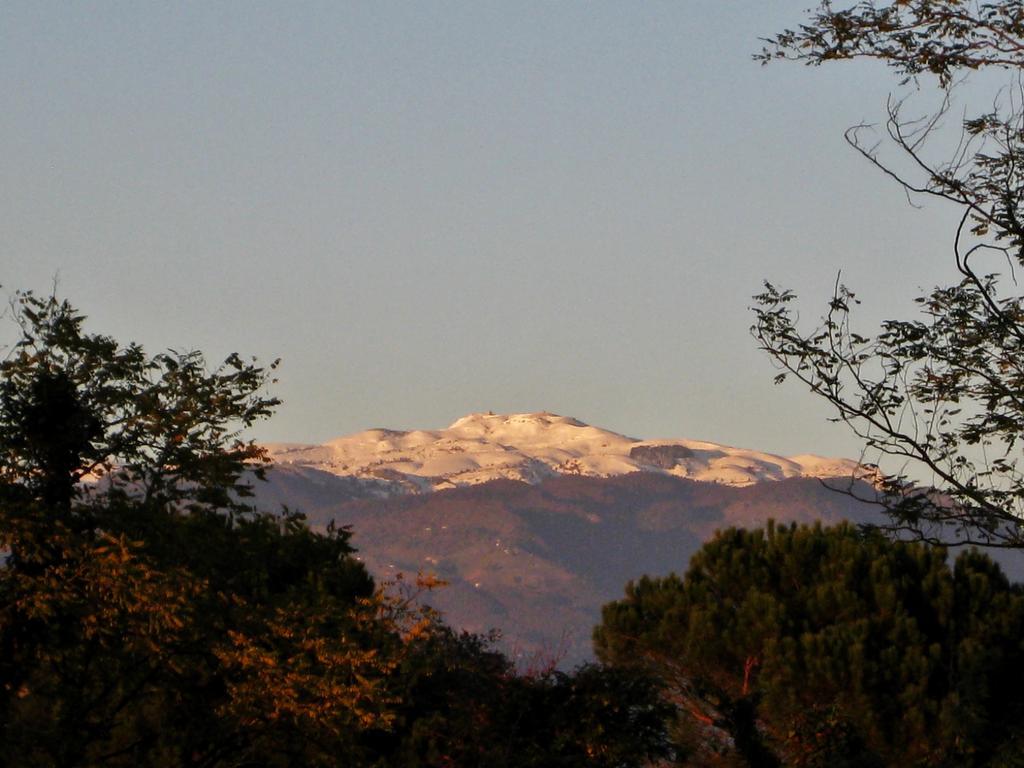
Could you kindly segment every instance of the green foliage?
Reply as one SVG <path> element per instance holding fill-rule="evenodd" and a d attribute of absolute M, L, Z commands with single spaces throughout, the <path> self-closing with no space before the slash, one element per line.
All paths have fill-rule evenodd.
<path fill-rule="evenodd" d="M 685 577 L 644 578 L 627 586 L 625 599 L 606 606 L 594 637 L 597 656 L 608 664 L 651 668 L 664 678 L 680 713 L 676 734 L 697 765 L 727 763 L 738 756 L 750 765 L 834 766 L 839 765 L 988 765 L 1011 741 L 1024 710 L 1024 593 L 1010 584 L 994 562 L 975 552 L 964 553 L 950 570 L 942 548 L 898 542 L 844 525 L 834 528 L 769 526 L 766 530 L 721 532 L 695 556 Z"/>

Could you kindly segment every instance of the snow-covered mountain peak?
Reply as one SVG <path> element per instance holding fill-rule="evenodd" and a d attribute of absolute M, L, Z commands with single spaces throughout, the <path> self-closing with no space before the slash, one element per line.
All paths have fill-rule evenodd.
<path fill-rule="evenodd" d="M 633 441 L 618 434 L 590 426 L 574 418 L 545 412 L 510 414 L 496 414 L 489 412 L 469 414 L 457 420 L 443 432 L 454 438 L 473 440 L 480 439 L 488 442 L 519 447 L 534 446 L 559 446 L 594 440 L 615 441 Z"/>
<path fill-rule="evenodd" d="M 396 492 L 421 492 L 485 482 L 501 478 L 535 482 L 559 473 L 603 477 L 639 472 L 655 472 L 699 480 L 740 486 L 762 481 L 798 477 L 850 477 L 860 471 L 855 461 L 804 455 L 788 458 L 696 440 L 640 440 L 589 425 L 573 418 L 545 412 L 514 414 L 487 413 L 472 413 L 439 430 L 413 430 L 371 429 L 328 441 L 321 445 L 279 444 L 266 446 L 276 463 L 316 469 L 338 475 L 383 481 Z"/>
<path fill-rule="evenodd" d="M 457 429 L 474 428 L 478 426 L 488 429 L 492 429 L 506 427 L 514 429 L 518 427 L 529 426 L 544 427 L 556 425 L 564 425 L 578 427 L 584 427 L 588 425 L 572 417 L 563 416 L 544 411 L 529 413 L 507 414 L 497 414 L 490 411 L 469 414 L 458 419 L 450 425 L 449 429 Z"/>

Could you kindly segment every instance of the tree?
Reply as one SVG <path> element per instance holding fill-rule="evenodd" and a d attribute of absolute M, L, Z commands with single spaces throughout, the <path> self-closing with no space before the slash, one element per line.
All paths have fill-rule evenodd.
<path fill-rule="evenodd" d="M 969 766 L 1010 765 L 1023 746 L 1018 735 L 1024 704 L 1018 692 L 1024 683 L 1024 591 L 1009 583 L 996 564 L 977 552 L 965 552 L 950 569 L 943 548 L 891 540 L 844 525 L 833 528 L 768 525 L 767 530 L 720 532 L 694 556 L 685 577 L 646 578 L 627 585 L 625 599 L 605 605 L 593 638 L 598 659 L 614 666 L 644 666 L 664 678 L 679 715 L 674 730 L 682 753 L 693 765 L 812 766 Z"/>
<path fill-rule="evenodd" d="M 358 762 L 360 734 L 389 724 L 391 699 L 388 688 L 404 642 L 402 619 L 378 593 L 362 565 L 353 558 L 347 529 L 312 532 L 297 513 L 270 515 L 249 505 L 250 481 L 264 472 L 262 449 L 241 439 L 242 430 L 270 413 L 277 400 L 262 394 L 270 372 L 233 355 L 211 372 L 198 352 L 147 354 L 140 347 L 83 331 L 83 317 L 67 303 L 24 293 L 15 295 L 13 311 L 21 336 L 0 365 L 0 596 L 0 738 L 7 764 L 30 766 L 167 765 L 334 765 L 339 750 Z"/>
<path fill-rule="evenodd" d="M 838 283 L 820 327 L 807 331 L 799 329 L 791 292 L 768 284 L 757 300 L 754 336 L 784 370 L 777 382 L 791 374 L 833 405 L 838 417 L 864 439 L 868 457 L 900 462 L 879 484 L 896 527 L 928 541 L 955 541 L 1005 547 L 1024 547 L 1024 470 L 1019 461 L 1019 442 L 1024 435 L 1024 299 L 1013 279 L 1014 264 L 1024 265 L 1024 16 L 1019 2 L 978 2 L 963 0 L 901 0 L 886 3 L 862 2 L 842 11 L 824 1 L 805 24 L 771 38 L 758 58 L 765 62 L 784 57 L 815 65 L 838 60 L 865 58 L 883 61 L 906 82 L 935 78 L 942 105 L 921 119 L 906 118 L 902 99 L 890 99 L 885 130 L 894 157 L 882 154 L 886 142 L 874 142 L 866 125 L 848 130 L 847 141 L 912 198 L 937 200 L 957 206 L 957 217 L 951 224 L 952 251 L 961 280 L 951 285 L 940 285 L 916 301 L 921 314 L 916 319 L 887 321 L 874 336 L 856 331 L 850 317 L 857 303 L 854 293 Z M 965 114 L 957 136 L 942 128 L 964 73 L 976 70 L 1006 70 L 1010 80 L 982 114 Z M 942 492 L 924 493 L 907 481 L 913 473 Z"/>
<path fill-rule="evenodd" d="M 423 637 L 403 659 L 400 676 L 402 683 L 394 728 L 374 746 L 381 756 L 381 765 L 399 768 L 482 766 L 493 768 L 639 768 L 669 754 L 665 723 L 670 710 L 661 699 L 659 684 L 642 670 L 585 665 L 570 673 L 549 669 L 537 674 L 517 674 L 510 660 L 492 647 L 491 638 L 461 633 L 443 627 Z"/>

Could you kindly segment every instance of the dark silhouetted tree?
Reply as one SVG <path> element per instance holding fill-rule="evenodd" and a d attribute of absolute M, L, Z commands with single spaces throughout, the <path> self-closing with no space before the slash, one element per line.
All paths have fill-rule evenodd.
<path fill-rule="evenodd" d="M 920 313 L 915 319 L 886 321 L 876 335 L 856 329 L 850 317 L 857 303 L 853 293 L 838 284 L 821 325 L 810 329 L 799 328 L 791 292 L 771 285 L 757 298 L 755 336 L 785 371 L 777 379 L 794 376 L 835 407 L 837 419 L 848 423 L 865 442 L 867 459 L 886 465 L 890 474 L 880 483 L 896 527 L 931 541 L 952 540 L 993 546 L 1024 547 L 1024 470 L 1019 461 L 1020 441 L 1024 433 L 1024 301 L 1013 275 L 1015 266 L 1024 264 L 1024 102 L 1021 77 L 1024 64 L 1024 15 L 1020 2 L 967 2 L 963 0 L 901 0 L 897 2 L 862 2 L 841 10 L 826 1 L 802 25 L 768 40 L 760 60 L 793 59 L 814 65 L 862 57 L 883 62 L 922 91 L 932 79 L 941 102 L 933 112 L 910 118 L 903 99 L 891 98 L 881 141 L 867 125 L 848 130 L 848 142 L 913 199 L 938 201 L 956 210 L 950 226 L 951 255 L 961 278 L 952 285 L 940 285 L 916 300 Z M 983 111 L 950 120 L 953 101 L 965 72 L 1005 70 L 1006 86 L 992 95 Z M 911 477 L 940 489 L 940 494 L 921 493 L 907 481 Z M 960 131 L 950 132 L 944 122 L 959 123 Z"/>
<path fill-rule="evenodd" d="M 269 515 L 251 508 L 249 482 L 263 472 L 261 449 L 240 437 L 241 430 L 269 414 L 277 401 L 262 394 L 268 372 L 233 355 L 211 372 L 200 354 L 168 352 L 149 358 L 140 347 L 84 332 L 82 315 L 58 300 L 19 293 L 13 307 L 22 335 L 0 364 L 0 652 L 0 738 L 6 764 L 31 766 L 142 765 L 329 765 L 343 746 L 356 756 L 359 733 L 389 723 L 387 685 L 403 632 L 352 553 L 347 530 L 311 531 L 297 514 Z"/>

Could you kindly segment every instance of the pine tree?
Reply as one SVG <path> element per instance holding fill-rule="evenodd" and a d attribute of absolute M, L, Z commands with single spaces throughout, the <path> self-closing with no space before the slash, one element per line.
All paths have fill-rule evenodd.
<path fill-rule="evenodd" d="M 695 555 L 685 577 L 644 578 L 627 586 L 625 599 L 606 605 L 594 638 L 598 658 L 611 665 L 641 665 L 657 671 L 668 683 L 680 715 L 676 730 L 683 745 L 695 753 L 696 764 L 738 753 L 751 765 L 829 766 L 834 765 L 987 765 L 1008 745 L 1024 712 L 1024 593 L 1009 583 L 996 564 L 978 553 L 964 553 L 950 569 L 943 548 L 893 541 L 843 525 L 835 528 L 770 526 L 765 530 L 726 529 Z"/>

